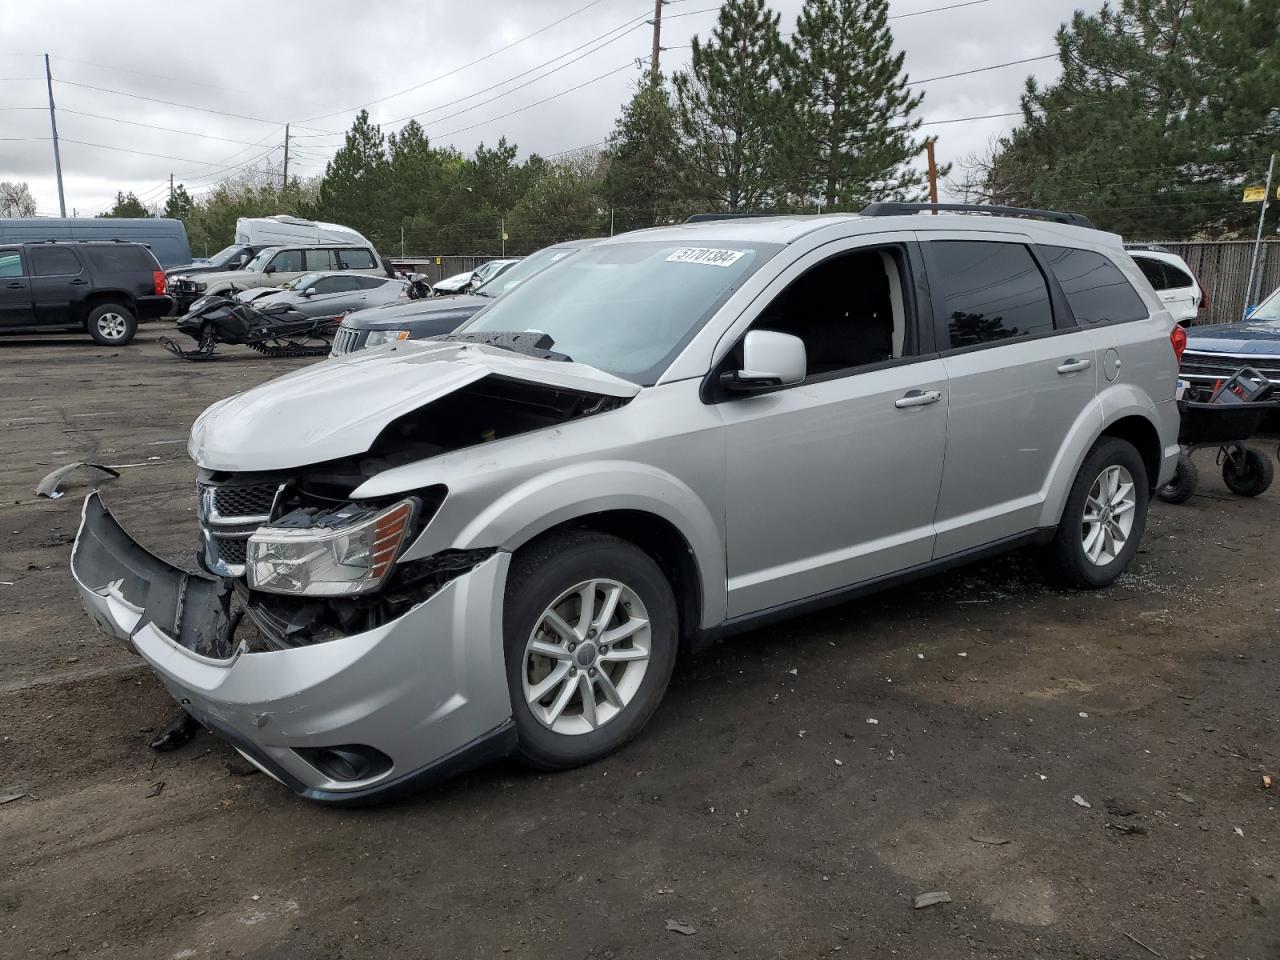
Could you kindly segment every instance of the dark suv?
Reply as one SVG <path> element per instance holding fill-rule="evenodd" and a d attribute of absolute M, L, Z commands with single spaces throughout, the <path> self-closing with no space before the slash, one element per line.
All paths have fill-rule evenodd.
<path fill-rule="evenodd" d="M 165 273 L 148 247 L 143 244 L 113 241 L 49 241 L 0 245 L 0 331 L 36 328 L 83 328 L 100 344 L 112 346 L 127 344 L 135 335 L 138 321 L 170 315 L 173 303 L 167 294 Z"/>

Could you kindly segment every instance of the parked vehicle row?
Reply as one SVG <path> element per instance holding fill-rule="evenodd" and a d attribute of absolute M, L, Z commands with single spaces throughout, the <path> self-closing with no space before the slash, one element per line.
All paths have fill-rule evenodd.
<path fill-rule="evenodd" d="M 389 794 L 512 752 L 539 768 L 567 768 L 608 754 L 637 734 L 660 703 L 677 657 L 739 630 L 1021 545 L 1041 548 L 1065 582 L 1087 588 L 1109 585 L 1130 565 L 1142 538 L 1150 492 L 1170 479 L 1178 453 L 1177 360 L 1185 336 L 1116 238 L 1071 215 L 977 208 L 994 216 L 918 216 L 914 204 L 876 204 L 863 214 L 721 220 L 640 231 L 584 245 L 495 298 L 446 340 L 408 341 L 330 359 L 215 403 L 195 421 L 188 449 L 197 466 L 200 571 L 174 568 L 132 541 L 94 494 L 86 502 L 71 568 L 92 619 L 143 655 L 184 709 L 285 785 L 313 799 L 346 803 Z"/>

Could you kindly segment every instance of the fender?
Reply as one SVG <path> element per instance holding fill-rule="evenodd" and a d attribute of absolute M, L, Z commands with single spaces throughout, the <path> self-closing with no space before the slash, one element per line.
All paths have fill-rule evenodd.
<path fill-rule="evenodd" d="M 1072 426 L 1049 471 L 1043 504 L 1038 526 L 1042 529 L 1056 527 L 1060 521 L 1070 489 L 1088 452 L 1110 425 L 1128 416 L 1139 416 L 1149 421 L 1158 434 L 1162 436 L 1161 425 L 1164 418 L 1148 395 L 1133 384 L 1118 383 L 1107 386 L 1081 413 Z M 1167 462 L 1169 451 L 1162 448 L 1162 460 Z M 1172 449 L 1176 459 L 1176 443 Z"/>
<path fill-rule="evenodd" d="M 402 556 L 405 561 L 425 557 L 445 549 L 466 550 L 494 546 L 510 552 L 552 527 L 597 513 L 624 509 L 649 513 L 670 522 L 681 534 L 692 551 L 700 582 L 702 602 L 701 623 L 705 627 L 720 623 L 726 616 L 726 572 L 719 526 L 707 507 L 687 484 L 664 470 L 641 462 L 617 460 L 576 462 L 533 476 L 483 506 L 456 533 L 432 522 Z"/>

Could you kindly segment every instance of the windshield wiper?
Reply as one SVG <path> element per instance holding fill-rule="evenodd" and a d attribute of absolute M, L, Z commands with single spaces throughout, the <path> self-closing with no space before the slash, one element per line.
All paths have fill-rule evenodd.
<path fill-rule="evenodd" d="M 449 334 L 434 337 L 429 339 L 448 342 L 476 343 L 491 346 L 532 357 L 563 362 L 573 362 L 569 356 L 552 350 L 554 339 L 547 334 L 535 331 L 476 331 Z"/>

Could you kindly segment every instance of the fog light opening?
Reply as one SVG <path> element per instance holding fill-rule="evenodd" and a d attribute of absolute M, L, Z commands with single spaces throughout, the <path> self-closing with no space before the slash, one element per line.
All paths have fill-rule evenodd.
<path fill-rule="evenodd" d="M 392 769 L 392 760 L 382 752 L 370 746 L 356 744 L 317 748 L 295 748 L 296 753 L 329 779 L 342 782 L 363 781 L 377 777 Z"/>

